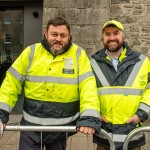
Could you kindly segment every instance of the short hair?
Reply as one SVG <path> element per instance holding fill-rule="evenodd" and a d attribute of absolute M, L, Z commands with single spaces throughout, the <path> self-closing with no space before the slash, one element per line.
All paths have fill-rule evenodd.
<path fill-rule="evenodd" d="M 66 20 L 60 17 L 55 17 L 57 18 L 50 19 L 47 24 L 47 32 L 50 25 L 54 25 L 53 26 L 65 25 L 69 31 L 70 34 L 70 26 Z"/>

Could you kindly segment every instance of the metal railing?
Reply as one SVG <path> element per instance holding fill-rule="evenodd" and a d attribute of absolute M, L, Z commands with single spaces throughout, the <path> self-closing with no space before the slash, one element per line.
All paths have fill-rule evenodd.
<path fill-rule="evenodd" d="M 135 129 L 129 133 L 124 142 L 123 146 L 123 150 L 128 150 L 128 145 L 130 141 L 134 136 L 140 132 L 150 132 L 150 126 L 146 126 L 144 127 L 140 127 Z"/>
<path fill-rule="evenodd" d="M 21 126 L 17 125 L 13 126 L 9 125 L 5 127 L 5 131 L 31 131 L 48 132 L 77 132 L 76 127 L 74 126 Z M 130 132 L 130 134 L 128 134 L 124 142 L 123 146 L 123 150 L 128 150 L 128 145 L 130 141 L 134 136 L 140 132 L 150 132 L 150 126 L 144 126 L 146 127 L 141 127 L 137 128 Z M 110 150 L 115 150 L 115 146 L 113 141 L 112 140 L 112 139 L 105 130 L 101 129 L 101 132 L 100 133 L 108 139 L 110 146 Z M 98 134 L 97 136 L 99 136 Z"/>
<path fill-rule="evenodd" d="M 43 131 L 52 132 L 77 132 L 76 127 L 74 126 L 6 126 L 5 129 L 5 131 L 34 131 L 45 132 Z M 114 143 L 107 133 L 107 132 L 102 129 L 101 130 L 101 134 L 105 136 L 108 140 L 110 145 L 110 150 L 115 150 L 115 146 Z"/>

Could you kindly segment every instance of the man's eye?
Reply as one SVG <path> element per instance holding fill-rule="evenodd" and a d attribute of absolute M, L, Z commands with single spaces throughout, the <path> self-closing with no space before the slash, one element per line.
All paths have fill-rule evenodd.
<path fill-rule="evenodd" d="M 114 35 L 117 35 L 115 36 L 119 35 L 119 32 L 115 32 Z"/>
<path fill-rule="evenodd" d="M 56 37 L 58 35 L 54 33 L 50 34 L 54 37 Z"/>
<path fill-rule="evenodd" d="M 63 34 L 62 36 L 61 34 L 61 38 L 64 38 L 68 35 Z"/>
<path fill-rule="evenodd" d="M 105 36 L 110 36 L 110 33 L 105 33 Z"/>

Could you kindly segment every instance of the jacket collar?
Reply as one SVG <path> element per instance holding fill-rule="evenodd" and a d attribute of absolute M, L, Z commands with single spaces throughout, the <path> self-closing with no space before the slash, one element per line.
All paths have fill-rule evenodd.
<path fill-rule="evenodd" d="M 126 54 L 124 54 L 128 57 L 126 57 L 121 61 L 124 62 L 130 60 L 136 60 L 136 62 L 138 58 L 139 60 L 139 55 L 141 55 L 137 52 L 133 52 L 135 51 L 131 50 L 129 46 L 124 42 L 123 47 L 126 48 Z M 107 55 L 105 52 L 107 50 L 104 48 L 100 50 L 91 56 L 93 57 L 91 58 L 95 58 L 97 61 L 101 61 L 104 62 L 105 61 L 106 62 L 110 60 L 106 59 Z"/>

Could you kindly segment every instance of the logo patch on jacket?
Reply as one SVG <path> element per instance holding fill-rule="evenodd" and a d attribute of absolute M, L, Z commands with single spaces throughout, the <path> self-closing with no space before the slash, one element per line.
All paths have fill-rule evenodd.
<path fill-rule="evenodd" d="M 73 58 L 65 58 L 64 63 L 63 73 L 68 74 L 74 74 L 73 63 Z"/>
<path fill-rule="evenodd" d="M 67 69 L 63 68 L 63 73 L 66 74 L 74 74 L 74 69 Z"/>

